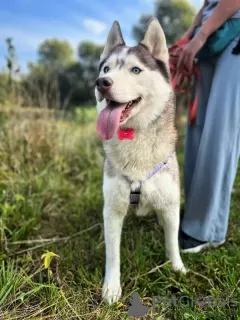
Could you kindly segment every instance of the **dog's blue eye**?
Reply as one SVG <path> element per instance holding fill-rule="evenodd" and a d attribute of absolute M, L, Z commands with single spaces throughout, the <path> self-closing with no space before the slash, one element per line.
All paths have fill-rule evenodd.
<path fill-rule="evenodd" d="M 106 73 L 111 69 L 107 66 L 106 67 L 105 66 L 103 70 L 104 72 L 105 73 Z"/>
<path fill-rule="evenodd" d="M 138 74 L 141 72 L 140 68 L 136 67 L 133 67 L 132 70 L 133 73 Z"/>

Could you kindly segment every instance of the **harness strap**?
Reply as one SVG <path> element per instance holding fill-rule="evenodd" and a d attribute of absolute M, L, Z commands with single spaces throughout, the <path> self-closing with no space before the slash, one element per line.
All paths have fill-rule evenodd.
<path fill-rule="evenodd" d="M 128 176 L 124 175 L 123 176 L 130 185 L 131 190 L 130 193 L 130 203 L 134 208 L 138 207 L 140 199 L 141 189 L 142 184 L 149 179 L 154 175 L 166 164 L 168 160 L 166 160 L 157 165 L 155 168 L 150 171 L 146 177 L 142 179 L 137 182 L 133 182 Z M 137 187 L 134 187 L 134 185 L 138 184 Z"/>
<path fill-rule="evenodd" d="M 140 185 L 149 179 L 159 171 L 167 162 L 167 161 L 168 160 L 164 161 L 159 164 L 153 169 L 152 169 L 144 179 L 139 180 L 139 183 Z M 123 176 L 131 185 L 133 182 L 128 176 L 124 175 Z"/>
<path fill-rule="evenodd" d="M 193 124 L 195 123 L 197 113 L 198 99 L 199 101 L 198 93 L 196 93 L 193 101 L 191 101 L 190 90 L 191 84 L 191 80 L 195 75 L 199 81 L 200 77 L 200 71 L 198 67 L 194 62 L 193 67 L 191 72 L 185 69 L 180 71 L 177 68 L 178 60 L 181 54 L 185 44 L 186 44 L 191 40 L 187 38 L 184 38 L 179 40 L 176 44 L 172 46 L 168 49 L 170 57 L 169 61 L 171 77 L 172 77 L 172 86 L 175 91 L 182 93 L 186 92 L 187 96 L 190 123 Z M 183 86 L 185 81 L 187 82 L 186 88 L 184 91 Z"/>

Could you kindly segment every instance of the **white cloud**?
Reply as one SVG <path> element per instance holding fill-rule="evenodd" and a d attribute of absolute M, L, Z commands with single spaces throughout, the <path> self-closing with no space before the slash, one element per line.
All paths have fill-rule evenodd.
<path fill-rule="evenodd" d="M 93 19 L 88 19 L 88 18 L 83 20 L 83 24 L 86 30 L 90 32 L 95 34 L 99 34 L 103 33 L 106 29 L 106 24 L 101 21 Z"/>

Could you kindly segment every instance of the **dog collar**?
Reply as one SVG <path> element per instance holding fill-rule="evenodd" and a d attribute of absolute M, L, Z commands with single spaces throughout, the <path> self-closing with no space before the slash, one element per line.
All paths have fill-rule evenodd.
<path fill-rule="evenodd" d="M 121 140 L 126 139 L 133 140 L 134 136 L 134 132 L 133 128 L 121 129 L 121 127 L 118 131 L 118 139 Z"/>

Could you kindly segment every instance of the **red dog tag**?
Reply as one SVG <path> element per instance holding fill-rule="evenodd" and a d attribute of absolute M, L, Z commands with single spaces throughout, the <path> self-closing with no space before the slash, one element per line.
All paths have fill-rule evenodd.
<path fill-rule="evenodd" d="M 120 140 L 127 139 L 132 140 L 134 137 L 134 130 L 132 128 L 129 128 L 125 129 L 119 129 L 118 134 L 118 139 Z"/>

